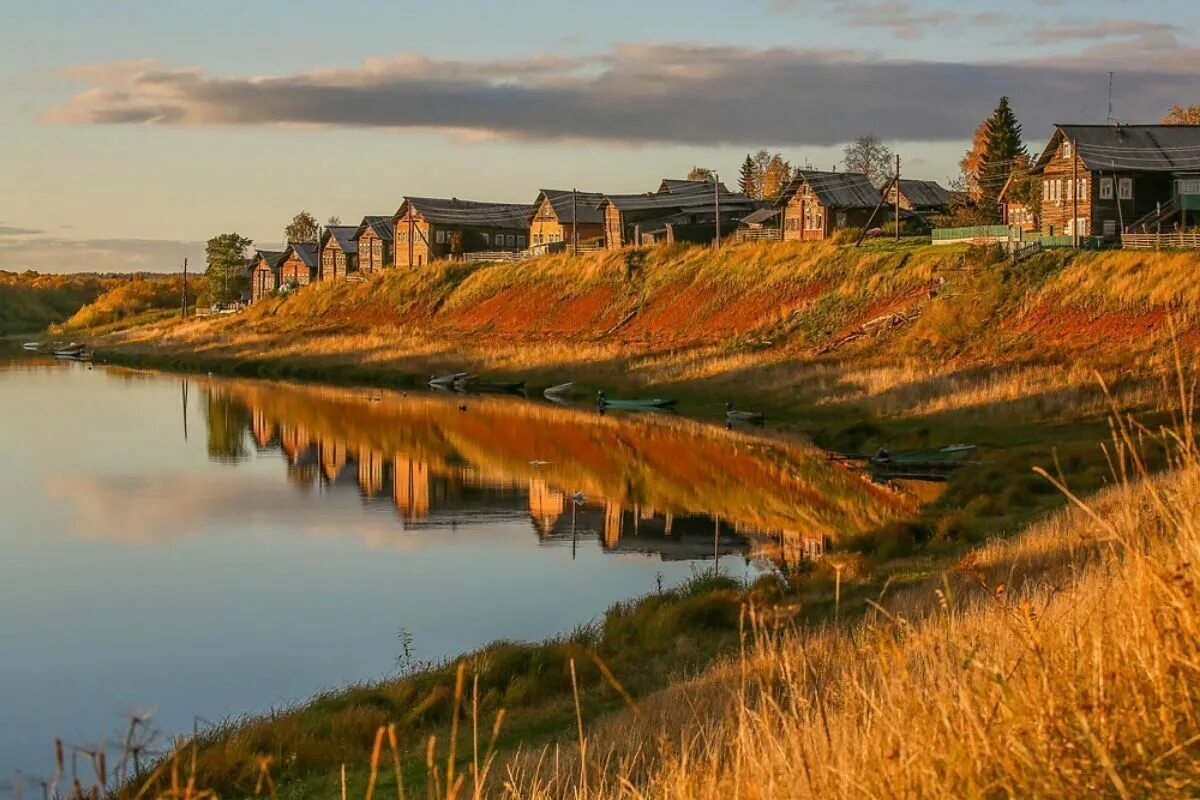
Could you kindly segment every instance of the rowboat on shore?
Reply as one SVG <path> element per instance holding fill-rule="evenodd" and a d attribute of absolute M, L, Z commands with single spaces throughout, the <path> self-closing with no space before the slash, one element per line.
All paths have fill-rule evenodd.
<path fill-rule="evenodd" d="M 428 385 L 432 387 L 445 388 L 450 388 L 457 382 L 470 377 L 469 373 L 465 372 L 452 373 L 454 374 L 438 376 L 429 376 Z"/>
<path fill-rule="evenodd" d="M 934 450 L 912 451 L 893 453 L 882 447 L 869 460 L 871 465 L 878 468 L 897 469 L 908 471 L 916 471 L 946 469 L 956 469 L 969 464 L 968 458 L 977 450 L 975 445 L 956 444 Z"/>
<path fill-rule="evenodd" d="M 733 423 L 738 422 L 753 425 L 762 425 L 765 420 L 764 415 L 760 412 L 747 411 L 734 409 L 732 403 L 726 402 L 726 419 L 727 423 Z"/>
<path fill-rule="evenodd" d="M 544 389 L 543 396 L 549 399 L 560 399 L 566 395 L 570 394 L 576 385 L 572 382 L 568 382 Z"/>
<path fill-rule="evenodd" d="M 52 351 L 54 356 L 63 357 L 71 357 L 78 356 L 86 350 L 85 345 L 73 342 L 67 345 L 57 347 Z"/>
<path fill-rule="evenodd" d="M 39 351 L 42 347 L 41 343 L 37 342 L 27 342 L 22 344 L 22 349 L 29 351 Z"/>
<path fill-rule="evenodd" d="M 601 411 L 608 409 L 629 410 L 670 410 L 676 405 L 677 401 L 673 399 L 654 398 L 650 399 L 609 399 L 602 390 L 598 394 L 598 403 Z"/>

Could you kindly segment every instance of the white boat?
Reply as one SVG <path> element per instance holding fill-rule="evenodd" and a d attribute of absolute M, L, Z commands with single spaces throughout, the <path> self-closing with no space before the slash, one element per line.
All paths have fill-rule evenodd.
<path fill-rule="evenodd" d="M 463 372 L 459 372 L 448 375 L 438 376 L 431 376 L 428 382 L 428 386 L 435 387 L 448 388 L 452 386 L 457 382 L 469 377 L 469 373 Z"/>
<path fill-rule="evenodd" d="M 571 393 L 575 384 L 571 382 L 566 383 L 550 387 L 544 390 L 544 396 L 548 399 L 560 399 L 565 395 Z"/>
<path fill-rule="evenodd" d="M 85 345 L 73 342 L 68 345 L 57 347 L 53 351 L 53 356 L 76 357 L 85 351 Z"/>
<path fill-rule="evenodd" d="M 41 343 L 37 342 L 27 342 L 22 344 L 22 348 L 27 351 L 39 351 L 41 348 Z"/>

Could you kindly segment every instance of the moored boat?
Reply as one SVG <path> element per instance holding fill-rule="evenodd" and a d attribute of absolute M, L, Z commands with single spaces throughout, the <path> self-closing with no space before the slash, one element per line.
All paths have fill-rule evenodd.
<path fill-rule="evenodd" d="M 676 405 L 677 401 L 673 399 L 656 398 L 642 399 L 608 399 L 602 390 L 598 394 L 598 402 L 601 410 L 609 409 L 644 410 L 666 410 L 671 409 Z"/>
<path fill-rule="evenodd" d="M 457 382 L 470 377 L 468 372 L 458 372 L 453 374 L 438 376 L 430 376 L 428 383 L 429 386 L 443 388 L 448 388 L 452 386 Z"/>

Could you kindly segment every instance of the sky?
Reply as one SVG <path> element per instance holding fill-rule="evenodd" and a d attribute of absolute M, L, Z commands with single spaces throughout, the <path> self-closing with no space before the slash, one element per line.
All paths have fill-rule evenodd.
<path fill-rule="evenodd" d="M 732 182 L 745 153 L 763 147 L 823 170 L 839 164 L 845 143 L 863 134 L 878 135 L 903 157 L 904 175 L 948 182 L 975 128 L 1005 93 L 1010 96 L 1031 151 L 1041 149 L 1054 122 L 1103 123 L 1108 119 L 1108 73 L 1113 71 L 1113 119 L 1154 123 L 1174 104 L 1200 103 L 1200 2 L 1160 0 L 1151 15 L 1131 0 L 645 0 L 394 3 L 297 0 L 0 0 L 0 235 L 0 269 L 54 271 L 178 271 L 185 256 L 201 265 L 204 239 L 234 230 L 264 245 L 280 242 L 284 224 L 300 209 L 355 224 L 363 215 L 393 214 L 406 194 L 531 203 L 541 187 L 637 193 L 703 164 Z"/>

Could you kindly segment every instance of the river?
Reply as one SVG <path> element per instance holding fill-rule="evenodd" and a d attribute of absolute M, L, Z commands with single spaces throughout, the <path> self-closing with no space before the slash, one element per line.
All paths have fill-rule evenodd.
<path fill-rule="evenodd" d="M 373 680 L 418 662 L 450 657 L 497 639 L 544 639 L 595 618 L 612 604 L 715 568 L 742 579 L 818 557 L 837 535 L 869 527 L 898 512 L 893 495 L 826 461 L 812 449 L 661 415 L 607 415 L 514 398 L 449 396 L 174 375 L 59 362 L 5 350 L 0 360 L 0 677 L 0 784 L 20 771 L 33 777 L 50 775 L 55 737 L 70 747 L 105 748 L 116 758 L 132 714 L 146 717 L 137 734 L 158 741 L 227 717 L 267 711 L 350 682 Z"/>

